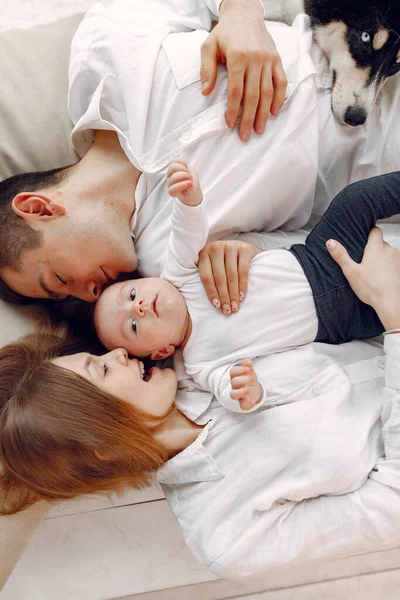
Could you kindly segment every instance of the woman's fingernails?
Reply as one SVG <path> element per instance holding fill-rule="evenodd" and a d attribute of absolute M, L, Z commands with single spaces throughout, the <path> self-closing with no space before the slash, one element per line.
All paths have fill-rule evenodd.
<path fill-rule="evenodd" d="M 215 297 L 212 301 L 212 303 L 213 307 L 218 308 L 220 308 L 220 303 L 218 299 L 216 298 Z"/>
<path fill-rule="evenodd" d="M 238 308 L 238 305 L 236 301 L 232 301 L 231 303 L 231 307 L 233 312 L 237 312 Z"/>
<path fill-rule="evenodd" d="M 208 81 L 203 81 L 201 85 L 202 89 L 202 91 L 205 91 L 207 88 L 209 84 L 208 85 Z"/>
<path fill-rule="evenodd" d="M 326 242 L 326 244 L 327 248 L 331 250 L 335 248 L 336 246 L 336 241 L 332 239 L 331 239 Z"/>
<path fill-rule="evenodd" d="M 223 313 L 227 315 L 230 314 L 231 314 L 231 309 L 229 305 L 228 304 L 224 304 L 223 307 Z"/>
<path fill-rule="evenodd" d="M 245 297 L 244 291 L 243 293 L 242 290 L 239 294 L 240 301 L 243 301 Z"/>

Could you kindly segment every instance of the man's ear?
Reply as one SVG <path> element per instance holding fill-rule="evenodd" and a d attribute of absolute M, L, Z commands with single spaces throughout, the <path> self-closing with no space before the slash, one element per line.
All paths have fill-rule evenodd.
<path fill-rule="evenodd" d="M 161 360 L 166 358 L 172 355 L 175 351 L 175 346 L 171 344 L 168 345 L 168 346 L 157 351 L 153 351 L 150 355 L 151 360 Z"/>
<path fill-rule="evenodd" d="M 64 206 L 45 195 L 28 192 L 22 192 L 15 196 L 12 201 L 12 208 L 15 214 L 27 221 L 31 221 L 39 219 L 44 220 L 48 220 L 65 214 L 66 211 Z"/>

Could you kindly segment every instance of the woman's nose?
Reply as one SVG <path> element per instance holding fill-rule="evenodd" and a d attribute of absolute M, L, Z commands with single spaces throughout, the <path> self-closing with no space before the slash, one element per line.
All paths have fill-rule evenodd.
<path fill-rule="evenodd" d="M 128 355 L 127 351 L 123 348 L 118 348 L 109 353 L 109 357 L 110 356 L 115 359 L 118 363 L 122 365 L 126 365 L 128 362 Z"/>

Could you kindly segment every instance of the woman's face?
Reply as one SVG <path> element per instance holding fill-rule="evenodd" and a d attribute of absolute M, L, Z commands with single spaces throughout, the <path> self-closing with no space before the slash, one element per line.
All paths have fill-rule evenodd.
<path fill-rule="evenodd" d="M 161 369 L 154 367 L 145 372 L 142 362 L 136 359 L 129 359 L 125 349 L 119 348 L 101 356 L 97 356 L 86 353 L 80 353 L 54 359 L 54 363 L 83 377 L 101 390 L 142 410 L 148 414 L 156 416 L 164 416 L 168 411 L 173 403 L 177 387 L 176 373 L 171 369 Z"/>

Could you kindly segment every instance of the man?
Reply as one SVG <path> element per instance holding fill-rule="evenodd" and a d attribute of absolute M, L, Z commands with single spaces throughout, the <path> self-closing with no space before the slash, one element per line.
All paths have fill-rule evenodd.
<path fill-rule="evenodd" d="M 328 93 L 320 93 L 321 80 L 309 55 L 311 35 L 303 28 L 270 27 L 289 82 L 285 105 L 277 118 L 271 118 L 263 136 L 253 135 L 247 146 L 225 124 L 227 77 L 225 70 L 218 72 L 218 85 L 207 97 L 200 94 L 200 50 L 215 15 L 209 8 L 216 0 L 169 0 L 166 7 L 162 0 L 152 0 L 144 5 L 138 0 L 121 0 L 107 9 L 98 6 L 90 11 L 79 28 L 72 45 L 70 72 L 69 109 L 75 125 L 73 138 L 76 149 L 83 158 L 79 164 L 55 174 L 45 187 L 34 184 L 29 190 L 22 179 L 7 190 L 5 203 L 24 225 L 29 225 L 36 233 L 34 245 L 23 249 L 13 263 L 7 263 L 4 252 L 0 265 L 0 276 L 10 289 L 25 296 L 59 298 L 71 295 L 90 301 L 95 300 L 103 285 L 121 272 L 134 269 L 138 261 L 130 239 L 132 230 L 142 275 L 155 275 L 159 273 L 170 225 L 170 200 L 166 191 L 166 170 L 171 158 L 181 155 L 197 168 L 203 188 L 212 241 L 243 231 L 275 229 L 281 227 L 296 229 L 308 221 L 313 206 L 316 184 L 330 198 L 349 182 L 360 178 L 359 158 L 350 142 L 351 165 L 343 152 L 342 163 L 346 171 L 331 190 L 329 164 L 336 139 L 327 133 L 318 147 L 322 132 L 336 133 L 338 125 L 330 120 L 321 127 L 322 117 L 330 116 Z M 257 248 L 240 247 L 240 251 L 231 245 L 218 246 L 217 258 L 207 249 L 199 265 L 210 301 L 227 314 L 238 307 L 246 292 L 246 267 Z M 224 0 L 221 6 L 221 21 L 212 34 L 232 17 L 229 7 L 241 5 L 240 0 Z M 364 177 L 396 167 L 384 159 L 382 164 L 372 163 L 370 170 L 362 169 Z M 256 129 L 260 113 L 265 115 L 261 93 L 257 100 Z M 248 92 L 245 86 L 240 134 L 242 130 Z M 253 4 L 242 5 L 243 18 Z M 260 11 L 254 13 L 254 21 L 263 19 Z M 248 120 L 246 116 L 244 139 L 248 137 Z M 253 76 L 246 71 L 244 78 L 247 83 Z M 258 73 L 259 81 L 263 79 L 264 66 Z M 21 231 L 19 239 L 28 239 Z"/>
<path fill-rule="evenodd" d="M 2 217 L 5 242 L 0 263 L 0 268 L 3 280 L 13 290 L 26 296 L 60 298 L 72 294 L 87 300 L 94 300 L 104 283 L 125 270 L 131 271 L 137 264 L 128 227 L 135 207 L 133 196 L 139 173 L 127 160 L 113 133 L 98 132 L 95 143 L 83 161 L 72 168 L 45 176 L 21 176 L 2 184 L 3 207 Z M 263 24 L 263 10 L 258 0 L 244 3 L 240 0 L 225 0 L 220 22 L 215 28 L 204 46 L 202 72 L 204 94 L 210 93 L 215 85 L 217 59 L 227 61 L 229 70 L 229 99 L 227 119 L 237 121 L 240 99 L 236 91 L 241 85 L 244 95 L 241 123 L 243 127 L 255 126 L 260 131 L 264 129 L 271 103 L 273 112 L 277 111 L 283 101 L 286 81 L 279 58 Z M 206 278 L 212 263 L 219 265 L 223 259 L 222 246 L 214 245 L 210 249 L 218 254 L 215 261 L 206 260 Z M 244 21 L 254 22 L 253 31 L 247 31 L 243 26 Z M 29 248 L 25 263 L 21 269 L 20 256 Z M 156 15 L 159 7 L 154 3 L 150 17 Z M 272 77 L 275 83 L 275 97 L 270 91 Z M 236 253 L 231 246 L 226 246 L 232 259 Z M 123 171 L 126 175 L 123 185 L 120 175 Z M 205 78 L 210 85 L 204 89 Z M 253 88 L 262 91 L 256 95 Z M 209 3 L 217 6 L 219 2 L 214 1 Z M 114 193 L 109 197 L 110 187 Z M 7 291 L 3 285 L 3 296 Z M 143 14 L 142 5 L 138 12 Z M 20 218 L 13 220 L 13 214 Z"/>

